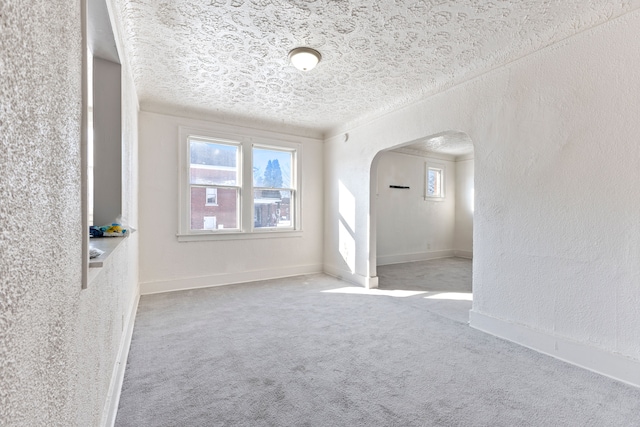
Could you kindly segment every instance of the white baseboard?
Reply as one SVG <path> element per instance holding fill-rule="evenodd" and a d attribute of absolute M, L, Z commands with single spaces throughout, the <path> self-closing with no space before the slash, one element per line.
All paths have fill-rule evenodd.
<path fill-rule="evenodd" d="M 378 276 L 372 277 L 364 276 L 356 273 L 331 266 L 325 265 L 324 268 L 324 273 L 331 276 L 348 282 L 354 284 L 364 287 L 368 289 L 374 289 L 378 288 Z"/>
<path fill-rule="evenodd" d="M 454 256 L 456 257 L 468 259 L 473 259 L 473 252 L 471 251 L 454 250 Z"/>
<path fill-rule="evenodd" d="M 123 326 L 123 331 L 118 352 L 112 374 L 101 422 L 101 427 L 113 427 L 115 423 L 127 360 L 129 352 L 140 295 L 138 291 Z"/>
<path fill-rule="evenodd" d="M 481 331 L 488 333 L 566 362 L 636 387 L 640 387 L 640 360 L 632 359 L 620 354 L 613 353 L 582 343 L 572 341 L 542 332 L 533 330 L 525 326 L 514 324 L 470 310 L 470 326 Z"/>
<path fill-rule="evenodd" d="M 455 256 L 455 250 L 441 250 L 439 251 L 434 251 L 414 253 L 379 256 L 376 260 L 378 266 L 410 262 L 422 261 L 443 258 L 451 257 Z"/>
<path fill-rule="evenodd" d="M 141 283 L 141 294 L 144 295 L 201 288 L 234 284 L 296 276 L 310 274 L 322 273 L 323 269 L 322 265 L 305 265 L 291 267 L 267 270 L 247 271 L 243 272 L 184 278 L 163 281 L 145 282 Z"/>

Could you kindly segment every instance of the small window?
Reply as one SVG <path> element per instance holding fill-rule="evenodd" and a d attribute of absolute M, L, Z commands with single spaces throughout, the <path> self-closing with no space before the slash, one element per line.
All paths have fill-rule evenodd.
<path fill-rule="evenodd" d="M 427 164 L 426 171 L 426 195 L 425 193 L 427 199 L 444 199 L 444 166 Z"/>
<path fill-rule="evenodd" d="M 293 216 L 295 209 L 295 200 L 296 190 L 293 184 L 292 172 L 295 162 L 294 157 L 295 151 L 263 147 L 253 147 L 253 189 L 254 229 L 275 228 L 293 228 Z"/>
<path fill-rule="evenodd" d="M 218 206 L 217 199 L 217 188 L 207 187 L 206 190 L 206 197 L 205 206 Z"/>
<path fill-rule="evenodd" d="M 217 220 L 216 216 L 204 216 L 204 225 L 203 229 L 208 230 L 215 230 L 217 227 Z"/>

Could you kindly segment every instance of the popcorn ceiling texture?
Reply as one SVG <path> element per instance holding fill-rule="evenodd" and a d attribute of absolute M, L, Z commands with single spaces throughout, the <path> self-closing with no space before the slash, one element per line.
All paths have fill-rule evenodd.
<path fill-rule="evenodd" d="M 435 153 L 446 154 L 454 157 L 473 154 L 473 143 L 470 138 L 466 133 L 457 131 L 450 131 L 439 135 L 430 137 L 394 150 L 393 151 L 399 152 L 412 155 L 423 156 L 427 156 L 431 153 Z"/>
<path fill-rule="evenodd" d="M 0 418 L 2 425 L 74 425 L 76 416 L 73 399 L 77 375 L 76 362 L 75 328 L 81 279 L 80 176 L 81 56 L 80 8 L 78 1 L 28 2 L 21 0 L 3 0 L 0 4 L 0 132 L 2 143 L 0 154 Z"/>
<path fill-rule="evenodd" d="M 129 237 L 117 251 L 110 266 L 105 267 L 85 291 L 81 291 L 80 162 L 81 84 L 81 40 L 80 3 L 74 0 L 57 0 L 49 2 L 26 2 L 22 0 L 1 0 L 0 5 L 0 156 L 0 426 L 95 426 L 100 424 L 123 329 L 137 292 L 137 236 Z M 130 94 L 124 98 L 128 115 L 123 128 L 131 142 L 125 150 L 126 172 L 131 178 L 122 185 L 130 194 L 125 201 L 125 212 L 134 224 L 136 220 L 137 174 L 137 103 L 131 81 L 126 80 Z"/>
<path fill-rule="evenodd" d="M 127 30 L 125 45 L 131 57 L 141 108 L 170 114 L 180 111 L 204 111 L 214 118 L 247 118 L 255 122 L 284 123 L 323 131 L 387 111 L 524 55 L 638 7 L 639 0 L 610 1 L 606 0 L 462 0 L 329 1 L 309 0 L 174 0 L 170 1 L 118 0 Z M 324 57 L 318 67 L 307 74 L 300 72 L 288 64 L 288 51 L 297 46 L 309 46 L 319 50 Z"/>

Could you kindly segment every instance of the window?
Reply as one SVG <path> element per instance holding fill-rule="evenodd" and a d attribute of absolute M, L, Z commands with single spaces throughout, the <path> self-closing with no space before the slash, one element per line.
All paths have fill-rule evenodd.
<path fill-rule="evenodd" d="M 301 151 L 301 144 L 277 141 L 255 141 L 258 138 L 224 137 L 197 130 L 180 128 L 181 148 L 181 201 L 178 240 L 183 241 L 210 239 L 253 238 L 263 237 L 273 232 L 295 232 L 300 230 L 299 181 L 299 159 Z"/>
<path fill-rule="evenodd" d="M 293 213 L 292 206 L 295 206 L 295 190 L 292 179 L 292 166 L 294 162 L 294 151 L 259 147 L 254 146 L 252 155 L 253 161 L 253 184 L 254 228 L 291 228 L 293 223 L 292 218 Z"/>
<path fill-rule="evenodd" d="M 440 200 L 444 199 L 444 165 L 430 164 L 429 161 L 426 165 L 426 184 L 425 199 Z"/>
<path fill-rule="evenodd" d="M 240 146 L 235 144 L 201 138 L 191 137 L 189 143 L 190 225 L 190 230 L 239 229 L 239 205 L 240 189 L 239 164 Z M 204 218 L 209 218 L 208 223 Z"/>
<path fill-rule="evenodd" d="M 205 206 L 218 206 L 217 201 L 217 188 L 207 187 L 206 189 L 206 193 Z"/>
<path fill-rule="evenodd" d="M 217 220 L 216 216 L 204 216 L 203 223 L 204 221 L 204 227 L 202 227 L 206 230 L 213 230 L 217 228 Z"/>

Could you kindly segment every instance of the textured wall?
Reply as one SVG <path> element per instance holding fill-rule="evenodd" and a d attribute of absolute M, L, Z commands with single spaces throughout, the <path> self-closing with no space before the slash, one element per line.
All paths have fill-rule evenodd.
<path fill-rule="evenodd" d="M 76 396 L 77 414 L 76 426 L 98 426 L 105 417 L 105 403 L 119 350 L 129 321 L 138 292 L 138 234 L 134 233 L 124 240 L 96 277 L 80 295 L 80 302 L 78 316 L 77 338 L 78 368 L 80 374 L 77 380 Z M 137 228 L 137 125 L 138 105 L 132 78 L 126 65 L 122 67 L 122 112 L 122 128 L 124 143 L 122 149 L 123 190 L 122 215 L 128 225 Z"/>
<path fill-rule="evenodd" d="M 325 182 L 325 262 L 328 269 L 342 264 L 337 225 L 339 208 L 338 181 L 356 195 L 355 246 L 355 270 L 363 278 L 374 272 L 369 260 L 369 186 L 371 161 L 379 150 L 456 128 L 469 134 L 475 145 L 474 311 L 555 337 L 640 361 L 640 242 L 640 179 L 639 123 L 636 116 L 640 108 L 640 39 L 634 36 L 640 23 L 640 12 L 636 11 L 461 85 L 397 111 L 367 125 L 351 129 L 347 143 L 339 135 L 326 141 Z"/>
<path fill-rule="evenodd" d="M 75 407 L 74 400 L 77 371 L 74 339 L 80 289 L 81 230 L 80 225 L 80 179 L 81 55 L 80 10 L 78 1 L 26 2 L 19 0 L 3 0 L 0 4 L 0 70 L 0 137 L 2 141 L 0 156 L 0 417 L 3 425 L 75 425 Z"/>
<path fill-rule="evenodd" d="M 116 267 L 98 277 L 87 291 L 81 291 L 80 160 L 81 76 L 81 52 L 80 5 L 78 1 L 26 2 L 19 0 L 3 0 L 0 5 L 0 136 L 2 143 L 0 154 L 0 424 L 11 426 L 91 426 L 99 424 L 121 336 L 123 314 L 130 310 L 136 291 L 137 267 L 135 263 L 137 249 L 135 237 L 126 243 L 116 260 Z M 126 189 L 136 192 L 136 149 L 125 148 L 128 158 Z M 128 211 L 135 222 L 135 192 L 126 196 L 124 205 L 134 207 Z M 136 118 L 127 117 L 126 121 L 131 136 L 137 135 Z"/>
<path fill-rule="evenodd" d="M 77 409 L 76 426 L 98 426 L 104 416 L 105 405 L 110 383 L 124 331 L 135 301 L 137 292 L 137 266 L 131 261 L 137 258 L 137 234 L 126 239 L 107 262 L 100 273 L 80 295 L 80 305 L 78 313 L 79 322 L 76 332 L 77 358 L 77 367 L 79 374 L 77 378 L 75 402 Z"/>

